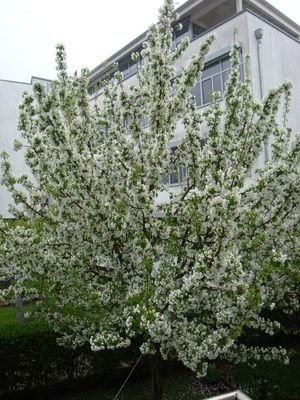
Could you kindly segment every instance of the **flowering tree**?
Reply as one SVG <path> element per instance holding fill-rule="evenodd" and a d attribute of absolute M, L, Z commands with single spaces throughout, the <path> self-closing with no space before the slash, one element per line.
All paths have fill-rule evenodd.
<path fill-rule="evenodd" d="M 205 374 L 209 360 L 224 358 L 236 361 L 264 357 L 285 357 L 284 350 L 276 348 L 248 348 L 237 340 L 247 327 L 272 334 L 279 324 L 263 318 L 260 311 L 278 306 L 292 310 L 298 308 L 297 289 L 299 278 L 296 262 L 299 251 L 299 164 L 300 146 L 299 135 L 291 145 L 290 130 L 286 125 L 291 88 L 288 82 L 271 91 L 262 102 L 254 100 L 248 75 L 241 82 L 238 46 L 234 45 L 231 54 L 231 71 L 223 101 L 214 93 L 211 106 L 200 112 L 190 92 L 200 75 L 205 57 L 215 37 L 207 37 L 180 76 L 176 76 L 176 63 L 188 46 L 188 39 L 172 52 L 172 37 L 175 18 L 172 0 L 166 0 L 160 11 L 158 24 L 151 26 L 142 52 L 143 66 L 139 69 L 137 85 L 124 90 L 120 72 L 105 86 L 102 105 L 92 105 L 87 96 L 88 72 L 84 69 L 80 76 L 67 76 L 63 46 L 57 48 L 58 80 L 53 82 L 51 91 L 47 94 L 41 84 L 35 84 L 33 96 L 26 94 L 21 108 L 19 125 L 25 143 L 16 143 L 16 147 L 27 147 L 25 160 L 33 175 L 14 177 L 7 155 L 2 153 L 2 180 L 15 200 L 10 210 L 19 223 L 1 222 L 1 265 L 5 266 L 6 277 L 21 273 L 23 277 L 3 294 L 15 293 L 41 298 L 43 314 L 62 336 L 61 342 L 76 347 L 88 341 L 94 350 L 127 346 L 136 335 L 143 338 L 141 352 L 177 358 L 194 371 Z M 255 172 L 256 180 L 248 180 L 264 143 L 272 136 L 272 160 Z M 177 171 L 180 165 L 188 169 L 187 177 L 176 193 L 163 183 L 165 175 Z M 174 154 L 169 145 L 179 120 L 184 122 L 185 136 Z M 160 204 L 157 199 L 160 192 L 168 193 L 168 201 Z M 204 149 L 199 140 L 208 132 L 208 141 Z M 278 122 L 277 114 L 282 108 L 283 122 Z"/>

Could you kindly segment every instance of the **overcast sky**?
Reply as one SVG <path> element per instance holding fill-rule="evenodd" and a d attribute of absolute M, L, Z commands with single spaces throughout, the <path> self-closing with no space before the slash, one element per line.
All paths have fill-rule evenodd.
<path fill-rule="evenodd" d="M 37 0 L 2 0 L 0 14 L 0 79 L 29 82 L 32 75 L 51 79 L 55 78 L 55 44 L 62 43 L 66 46 L 69 70 L 71 73 L 84 67 L 92 69 L 111 55 L 147 29 L 149 25 L 157 20 L 158 9 L 163 0 L 55 0 L 49 1 Z M 300 25 L 300 2 L 296 0 L 268 0 L 272 4 Z M 177 0 L 177 5 L 183 4 L 186 0 Z"/>

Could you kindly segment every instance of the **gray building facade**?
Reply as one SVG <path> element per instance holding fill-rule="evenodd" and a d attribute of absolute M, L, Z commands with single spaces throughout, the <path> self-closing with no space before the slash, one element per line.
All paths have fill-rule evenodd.
<path fill-rule="evenodd" d="M 199 109 L 204 108 L 210 103 L 210 91 L 216 90 L 223 93 L 230 71 L 229 53 L 236 33 L 236 39 L 240 45 L 242 58 L 246 55 L 250 55 L 250 71 L 254 95 L 260 100 L 270 89 L 279 85 L 285 80 L 291 80 L 293 84 L 293 93 L 289 121 L 289 125 L 295 133 L 300 131 L 300 81 L 298 70 L 300 63 L 300 27 L 265 0 L 189 0 L 182 5 L 177 10 L 183 29 L 174 35 L 174 47 L 187 35 L 192 43 L 177 65 L 178 75 L 182 67 L 197 50 L 202 41 L 213 32 L 218 36 L 207 57 L 204 73 L 192 92 L 196 99 Z M 8 152 L 12 160 L 15 173 L 18 174 L 26 170 L 24 163 L 22 152 L 14 153 L 13 148 L 13 141 L 20 137 L 17 129 L 18 107 L 24 90 L 31 91 L 34 78 L 30 84 L 4 81 L 0 81 L 0 151 L 4 150 Z M 101 103 L 103 96 L 103 83 L 113 75 L 113 64 L 117 62 L 124 78 L 123 84 L 125 88 L 134 85 L 137 80 L 136 75 L 139 65 L 131 60 L 131 52 L 141 51 L 146 35 L 146 31 L 91 71 L 89 77 L 89 93 L 91 104 L 95 102 Z M 9 216 L 7 209 L 9 197 L 5 189 L 0 187 L 0 213 L 5 216 Z M 179 123 L 170 147 L 177 147 L 185 133 L 183 125 Z M 170 177 L 168 182 L 169 190 L 177 191 L 181 180 Z M 258 165 L 263 164 L 268 157 L 268 147 L 258 160 Z M 166 193 L 160 193 L 158 202 L 167 201 Z"/>

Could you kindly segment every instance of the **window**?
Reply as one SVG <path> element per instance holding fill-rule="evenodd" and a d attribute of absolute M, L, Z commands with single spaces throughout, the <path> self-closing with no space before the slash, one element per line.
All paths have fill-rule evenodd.
<path fill-rule="evenodd" d="M 146 129 L 149 125 L 149 121 L 147 115 L 143 115 L 141 121 L 141 127 L 142 129 Z M 123 121 L 123 126 L 125 129 L 127 134 L 130 134 L 130 123 L 128 118 L 124 118 Z"/>
<path fill-rule="evenodd" d="M 188 16 L 176 22 L 177 23 L 173 25 L 173 40 L 172 51 L 175 51 L 178 46 L 179 48 L 180 43 L 181 43 L 183 38 L 186 37 L 191 37 L 190 27 L 191 25 L 190 21 L 190 17 Z M 178 26 L 180 24 L 182 25 L 182 29 L 178 30 Z"/>
<path fill-rule="evenodd" d="M 189 17 L 186 17 L 178 21 L 173 29 L 173 40 L 174 40 L 185 34 L 189 32 Z M 177 29 L 177 27 L 180 23 L 182 25 L 182 29 L 180 30 Z"/>
<path fill-rule="evenodd" d="M 119 68 L 120 72 L 122 72 L 124 79 L 125 79 L 137 73 L 138 67 L 140 64 L 141 66 L 143 62 L 141 56 L 140 57 L 139 61 L 134 61 L 132 58 L 132 53 L 130 53 L 118 61 Z M 137 53 L 141 54 L 142 48 L 143 50 L 142 46 L 140 46 L 134 50 L 133 53 Z"/>
<path fill-rule="evenodd" d="M 171 185 L 180 184 L 186 181 L 187 177 L 187 167 L 185 166 L 179 166 L 175 171 L 171 172 L 166 176 L 164 177 L 163 182 L 166 185 Z"/>
<path fill-rule="evenodd" d="M 211 92 L 220 92 L 222 97 L 224 95 L 226 84 L 229 78 L 231 71 L 231 64 L 230 57 L 229 53 L 222 57 L 205 65 L 200 79 L 191 91 L 191 94 L 196 98 L 196 104 L 198 107 L 206 105 L 211 103 Z M 240 50 L 240 79 L 243 80 L 242 52 Z"/>
<path fill-rule="evenodd" d="M 170 171 L 168 175 L 166 175 L 163 179 L 163 183 L 166 185 L 173 185 L 180 184 L 186 181 L 188 172 L 187 167 L 183 165 L 177 165 L 175 159 L 173 163 L 173 167 L 172 171 Z M 171 151 L 174 157 L 175 154 L 177 149 L 177 147 L 172 147 Z"/>
<path fill-rule="evenodd" d="M 199 26 L 195 24 L 193 24 L 193 38 L 195 38 L 199 36 L 204 32 L 205 32 L 205 29 L 200 26 Z"/>
<path fill-rule="evenodd" d="M 149 125 L 149 121 L 147 116 L 145 115 L 143 115 L 142 120 L 142 128 L 147 128 Z"/>
<path fill-rule="evenodd" d="M 130 134 L 129 123 L 128 118 L 124 118 L 123 123 L 123 127 L 125 128 L 126 132 L 126 134 Z"/>
<path fill-rule="evenodd" d="M 203 149 L 206 145 L 208 141 L 208 137 L 200 139 L 200 145 L 202 151 Z"/>
<path fill-rule="evenodd" d="M 91 96 L 92 95 L 96 93 L 99 92 L 106 86 L 108 82 L 114 78 L 114 72 L 107 72 L 105 75 L 101 76 L 101 78 L 96 81 L 92 82 L 94 83 L 88 87 L 88 92 Z"/>
<path fill-rule="evenodd" d="M 167 175 L 163 178 L 163 184 L 166 185 L 179 185 L 187 181 L 188 175 L 188 168 L 186 165 L 182 165 L 176 164 L 176 162 L 174 159 L 174 169 Z M 199 138 L 201 151 L 203 150 L 203 149 L 206 145 L 208 141 L 208 137 L 205 137 L 200 139 Z M 174 157 L 175 154 L 177 149 L 177 147 L 172 147 L 171 151 Z"/>
<path fill-rule="evenodd" d="M 191 91 L 191 95 L 195 96 L 197 106 L 200 106 L 208 104 L 211 102 L 211 93 L 217 91 L 223 95 L 225 90 L 225 85 L 229 77 L 231 69 L 229 54 L 227 56 L 204 67 L 200 81 L 197 82 L 195 86 Z"/>

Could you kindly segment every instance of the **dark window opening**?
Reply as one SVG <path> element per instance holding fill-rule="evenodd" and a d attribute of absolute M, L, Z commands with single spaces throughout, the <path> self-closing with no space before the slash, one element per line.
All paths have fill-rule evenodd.
<path fill-rule="evenodd" d="M 206 31 L 205 30 L 203 27 L 202 27 L 198 25 L 194 24 L 193 25 L 193 29 L 192 27 L 193 33 L 193 38 L 195 38 L 199 36 Z"/>
<path fill-rule="evenodd" d="M 208 141 L 208 138 L 203 138 L 201 139 L 200 140 L 200 144 L 201 150 L 205 147 Z"/>
<path fill-rule="evenodd" d="M 174 39 L 175 39 L 183 35 L 189 31 L 189 26 L 190 24 L 189 17 L 187 17 L 182 19 L 177 22 L 173 29 L 173 33 Z M 177 29 L 177 28 L 180 23 L 182 25 L 182 29 L 180 30 Z"/>
<path fill-rule="evenodd" d="M 131 53 L 127 55 L 118 61 L 119 70 L 123 73 L 124 78 L 128 78 L 136 73 L 138 69 L 138 65 L 142 65 L 142 60 L 141 56 L 142 46 L 140 46 L 137 48 Z M 140 55 L 139 61 L 134 61 L 132 58 L 132 53 L 139 53 Z"/>

